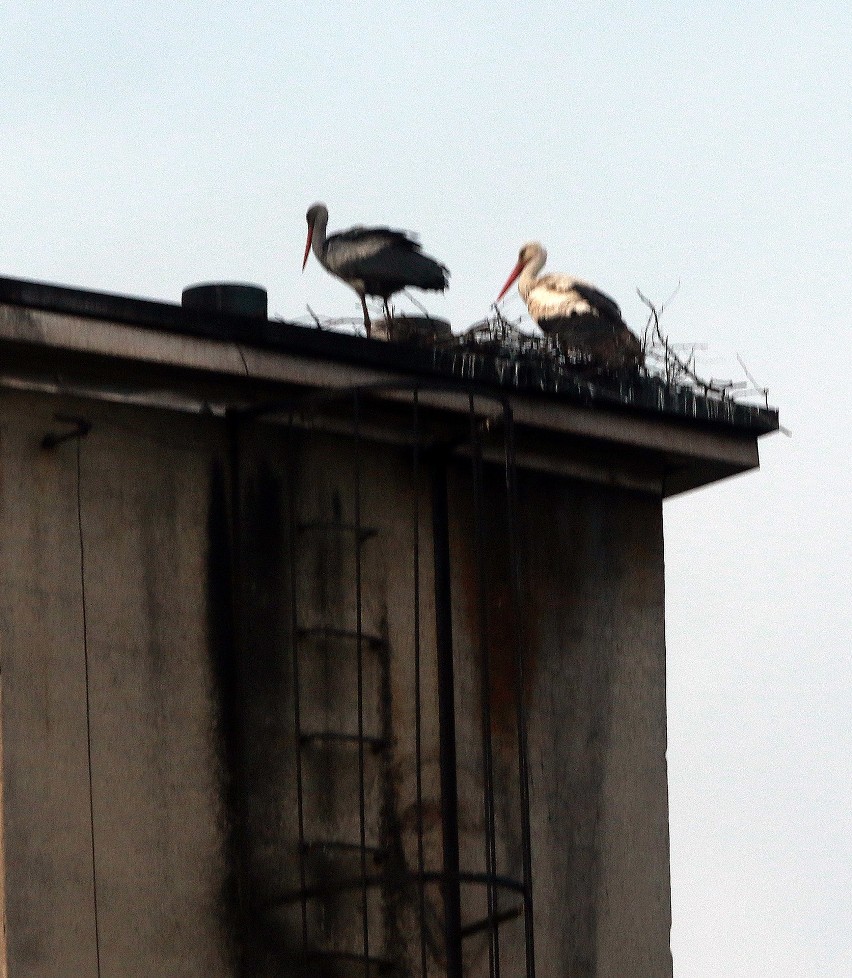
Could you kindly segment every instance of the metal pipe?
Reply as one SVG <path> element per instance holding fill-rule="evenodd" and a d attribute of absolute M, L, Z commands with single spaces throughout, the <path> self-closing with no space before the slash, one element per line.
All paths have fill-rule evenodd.
<path fill-rule="evenodd" d="M 524 653 L 521 638 L 520 624 L 521 594 L 520 585 L 518 507 L 517 472 L 515 458 L 515 434 L 512 408 L 507 399 L 504 403 L 504 432 L 506 455 L 505 469 L 510 582 L 512 606 L 512 637 L 516 667 L 516 705 L 522 840 L 522 855 L 525 911 L 524 918 L 526 966 L 526 978 L 535 978 L 533 898 L 527 724 L 526 719 Z"/>
<path fill-rule="evenodd" d="M 413 560 L 414 664 L 415 734 L 415 765 L 417 814 L 416 825 L 417 836 L 418 914 L 419 921 L 421 978 L 428 978 L 426 927 L 425 867 L 422 768 L 422 699 L 421 676 L 421 648 L 420 633 L 421 625 L 420 560 L 420 458 L 421 451 L 418 389 L 413 390 L 412 417 Z"/>
<path fill-rule="evenodd" d="M 459 872 L 458 802 L 451 590 L 447 480 L 447 458 L 439 455 L 434 464 L 432 504 L 437 665 L 438 672 L 439 746 L 443 856 L 442 888 L 444 903 L 446 978 L 462 978 L 461 927 L 461 909 Z"/>
<path fill-rule="evenodd" d="M 368 893 L 366 827 L 365 745 L 364 724 L 364 685 L 362 600 L 361 521 L 361 479 L 360 391 L 356 388 L 353 392 L 353 430 L 355 465 L 354 478 L 354 519 L 356 539 L 355 552 L 355 590 L 357 677 L 358 748 L 359 793 L 360 866 L 362 883 L 362 931 L 363 953 L 362 958 L 365 978 L 370 978 L 369 908 Z"/>
<path fill-rule="evenodd" d="M 303 956 L 308 954 L 308 918 L 306 888 L 303 769 L 301 752 L 302 742 L 300 661 L 299 650 L 300 631 L 297 604 L 297 568 L 296 551 L 298 535 L 296 505 L 297 477 L 295 437 L 292 419 L 288 429 L 288 457 L 287 461 L 288 481 L 288 567 L 290 591 L 290 619 L 292 666 L 294 726 L 296 741 L 297 822 L 299 851 L 298 855 L 301 901 L 301 931 Z"/>
<path fill-rule="evenodd" d="M 483 772 L 483 813 L 485 832 L 485 863 L 488 876 L 487 891 L 487 916 L 489 935 L 489 978 L 500 978 L 500 951 L 499 926 L 493 877 L 496 873 L 496 839 L 494 799 L 493 753 L 491 719 L 491 678 L 489 646 L 489 627 L 485 565 L 485 510 L 481 442 L 481 436 L 472 393 L 470 399 L 470 425 L 474 523 L 474 539 L 479 625 L 480 678 Z"/>

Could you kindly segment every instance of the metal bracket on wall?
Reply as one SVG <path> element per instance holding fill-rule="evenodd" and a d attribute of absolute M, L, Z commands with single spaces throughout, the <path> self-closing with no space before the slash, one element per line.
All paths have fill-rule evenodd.
<path fill-rule="evenodd" d="M 66 441 L 87 436 L 92 427 L 92 423 L 87 419 L 82 417 L 56 413 L 53 418 L 58 422 L 72 426 L 70 430 L 63 432 L 49 432 L 44 435 L 40 444 L 43 449 L 48 450 L 53 449 Z"/>

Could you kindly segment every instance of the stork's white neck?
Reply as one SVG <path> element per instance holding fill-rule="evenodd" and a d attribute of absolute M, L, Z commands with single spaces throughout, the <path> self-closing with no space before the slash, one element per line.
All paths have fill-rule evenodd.
<path fill-rule="evenodd" d="M 547 259 L 547 254 L 544 248 L 539 245 L 530 246 L 531 253 L 519 277 L 518 286 L 519 292 L 525 301 L 535 286 L 538 275 L 542 271 Z"/>

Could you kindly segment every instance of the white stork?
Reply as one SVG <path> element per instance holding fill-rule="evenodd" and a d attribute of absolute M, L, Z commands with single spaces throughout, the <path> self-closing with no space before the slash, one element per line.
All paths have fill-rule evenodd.
<path fill-rule="evenodd" d="M 555 335 L 564 350 L 578 354 L 592 361 L 613 366 L 637 366 L 643 359 L 641 343 L 623 321 L 619 307 L 614 300 L 588 283 L 564 274 L 539 275 L 546 262 L 547 252 L 539 242 L 529 242 L 520 249 L 518 261 L 496 300 L 500 301 L 513 283 L 518 279 L 518 291 L 526 303 L 529 313 L 546 335 Z"/>
<path fill-rule="evenodd" d="M 311 249 L 326 270 L 343 281 L 355 291 L 361 302 L 367 336 L 371 331 L 371 323 L 365 299 L 366 295 L 382 297 L 386 318 L 391 318 L 388 302 L 390 296 L 408 287 L 428 290 L 443 291 L 447 288 L 449 273 L 446 267 L 422 252 L 418 241 L 408 233 L 381 227 L 371 228 L 359 226 L 327 236 L 328 209 L 323 203 L 316 203 L 307 210 L 308 233 L 303 262 L 304 269 Z"/>

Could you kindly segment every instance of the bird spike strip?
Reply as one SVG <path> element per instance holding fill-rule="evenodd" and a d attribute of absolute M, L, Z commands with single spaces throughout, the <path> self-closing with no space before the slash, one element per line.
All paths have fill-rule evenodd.
<path fill-rule="evenodd" d="M 619 386 L 634 379 L 648 378 L 670 390 L 685 389 L 700 396 L 717 400 L 743 403 L 759 401 L 769 408 L 769 389 L 758 384 L 738 355 L 737 360 L 746 380 L 703 378 L 696 371 L 696 353 L 705 349 L 700 343 L 672 343 L 660 327 L 660 317 L 670 299 L 658 307 L 637 290 L 640 298 L 650 311 L 641 339 L 642 357 L 639 364 L 591 356 L 583 350 L 582 337 L 578 337 L 575 344 L 567 343 L 564 335 L 543 335 L 527 318 L 507 319 L 495 304 L 487 317 L 473 324 L 461 334 L 435 336 L 428 333 L 406 335 L 403 343 L 433 349 L 480 354 L 512 367 L 522 364 L 547 376 Z M 357 332 L 362 321 L 351 317 L 335 318 L 321 317 L 309 309 L 314 327 L 321 329 Z"/>
<path fill-rule="evenodd" d="M 758 398 L 768 406 L 768 388 L 759 386 L 740 358 L 736 357 L 747 380 L 704 379 L 696 373 L 696 352 L 704 348 L 699 344 L 672 344 L 660 327 L 660 314 L 664 307 L 656 308 L 639 292 L 640 296 L 651 311 L 642 338 L 642 364 L 603 360 L 591 357 L 584 352 L 579 342 L 576 346 L 568 345 L 557 336 L 534 333 L 523 327 L 524 319 L 508 320 L 495 305 L 488 317 L 475 323 L 460 335 L 453 337 L 454 345 L 464 350 L 488 354 L 499 360 L 536 366 L 548 373 L 555 372 L 572 379 L 622 382 L 636 377 L 653 379 L 668 388 L 686 388 L 696 394 L 721 400 L 744 401 Z"/>

